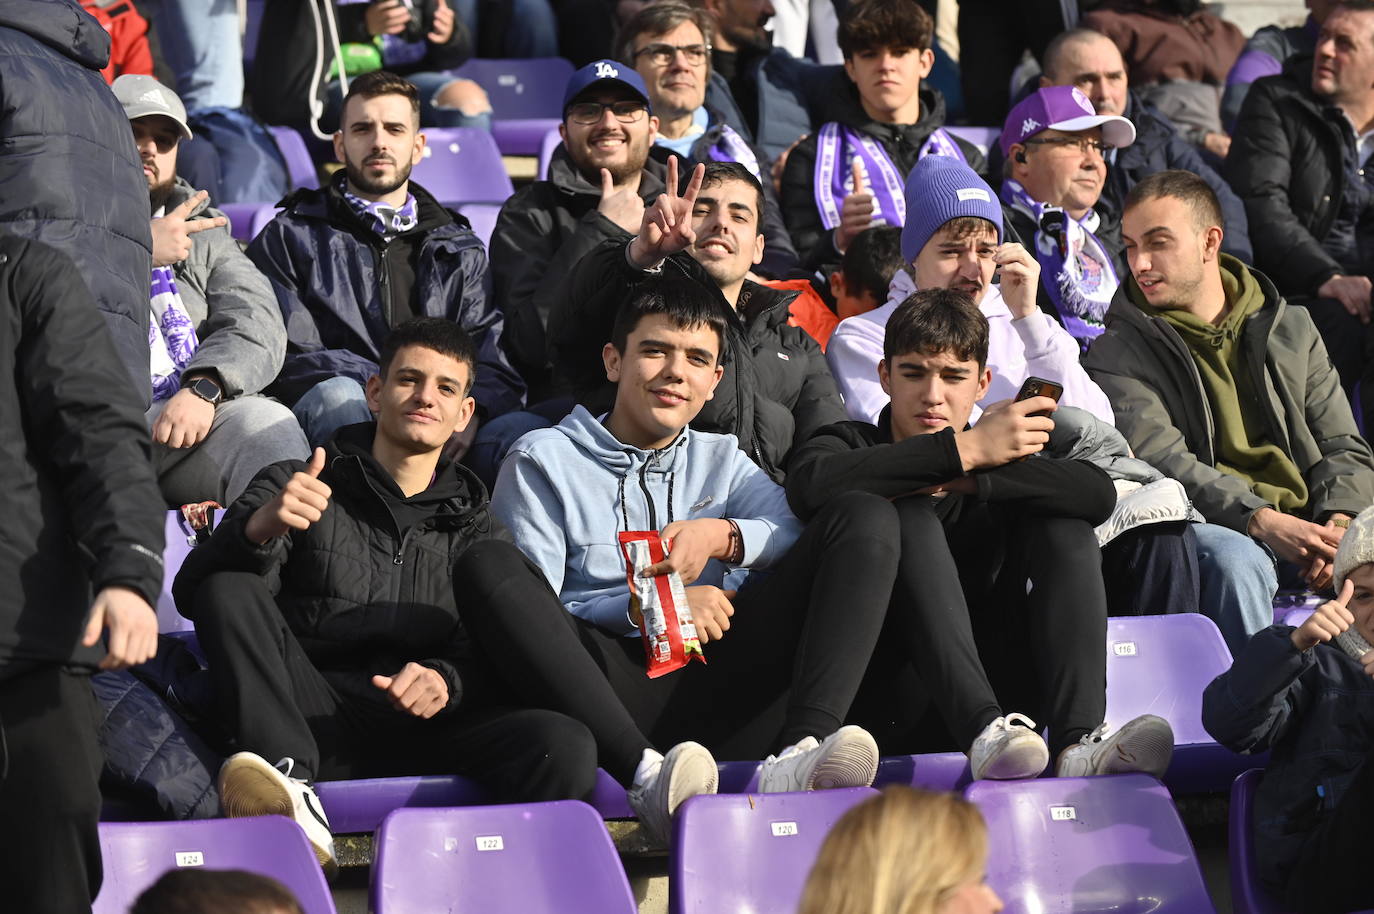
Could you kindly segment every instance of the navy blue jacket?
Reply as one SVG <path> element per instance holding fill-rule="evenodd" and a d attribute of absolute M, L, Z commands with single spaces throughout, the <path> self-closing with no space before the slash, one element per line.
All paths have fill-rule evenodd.
<path fill-rule="evenodd" d="M 1222 250 L 1250 265 L 1253 259 L 1245 208 L 1241 200 L 1221 176 L 1205 162 L 1195 147 L 1178 135 L 1176 128 L 1164 115 L 1142 102 L 1131 92 L 1124 115 L 1136 126 L 1137 136 L 1133 144 L 1119 150 L 1108 170 L 1102 197 L 1112 203 L 1118 213 L 1123 212 L 1126 196 L 1135 185 L 1148 176 L 1164 170 L 1179 169 L 1190 171 L 1203 178 L 1218 196 L 1225 224 Z"/>
<path fill-rule="evenodd" d="M 285 209 L 251 242 L 246 254 L 271 281 L 287 328 L 288 343 L 284 366 L 271 392 L 292 404 L 317 383 L 339 375 L 363 383 L 376 372 L 381 346 L 392 327 L 414 316 L 444 317 L 457 323 L 472 337 L 479 355 L 473 394 L 481 416 L 491 418 L 522 407 L 525 386 L 502 352 L 503 315 L 491 300 L 485 250 L 464 219 L 443 208 L 427 191 L 412 181 L 408 187 L 418 203 L 418 225 L 385 243 L 352 209 L 342 195 L 342 171 L 328 188 L 298 190 L 281 201 Z"/>
<path fill-rule="evenodd" d="M 1308 836 L 1340 800 L 1374 747 L 1374 682 L 1358 662 L 1333 645 L 1319 645 L 1301 654 L 1291 642 L 1292 626 L 1275 625 L 1255 634 L 1237 657 L 1231 669 L 1214 679 L 1203 694 L 1203 725 L 1218 742 L 1235 752 L 1256 753 L 1271 750 L 1270 761 L 1255 799 L 1253 825 L 1258 869 L 1271 889 L 1281 892 Z"/>
<path fill-rule="evenodd" d="M 127 118 L 99 73 L 110 56 L 111 39 L 99 24 L 70 0 L 0 0 L 0 149 L 0 228 L 24 238 L 48 243 L 71 258 L 105 319 L 120 359 L 134 378 L 140 411 L 151 403 L 148 334 L 151 256 L 148 192 Z"/>

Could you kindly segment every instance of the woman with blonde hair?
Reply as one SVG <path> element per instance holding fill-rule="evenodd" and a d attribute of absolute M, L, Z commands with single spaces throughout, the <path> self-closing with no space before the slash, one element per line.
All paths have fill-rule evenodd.
<path fill-rule="evenodd" d="M 976 807 L 956 795 L 890 786 L 881 794 L 849 810 L 831 830 L 808 877 L 798 914 L 994 914 L 1004 908 L 1001 899 L 984 881 L 987 853 L 986 825 Z"/>

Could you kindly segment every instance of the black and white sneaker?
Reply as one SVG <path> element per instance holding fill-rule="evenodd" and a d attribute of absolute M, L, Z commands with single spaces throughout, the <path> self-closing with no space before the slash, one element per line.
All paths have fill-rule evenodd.
<path fill-rule="evenodd" d="M 265 815 L 281 815 L 292 819 L 303 829 L 327 875 L 333 877 L 337 864 L 330 826 L 317 796 L 307 781 L 289 776 L 294 766 L 294 759 L 284 758 L 274 766 L 253 752 L 239 752 L 227 759 L 220 769 L 217 785 L 222 809 L 226 817 L 249 817 Z"/>

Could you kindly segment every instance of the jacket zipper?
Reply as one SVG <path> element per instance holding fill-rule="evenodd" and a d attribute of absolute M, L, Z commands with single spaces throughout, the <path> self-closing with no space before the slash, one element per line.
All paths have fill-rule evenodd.
<path fill-rule="evenodd" d="M 650 523 L 649 530 L 659 530 L 656 514 L 656 508 L 647 484 L 647 471 L 651 462 L 656 464 L 658 457 L 658 452 L 654 451 L 641 467 L 639 474 L 639 485 L 647 503 Z"/>

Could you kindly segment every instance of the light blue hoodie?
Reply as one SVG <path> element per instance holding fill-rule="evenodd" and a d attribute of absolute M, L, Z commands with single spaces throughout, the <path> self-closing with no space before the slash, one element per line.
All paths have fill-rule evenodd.
<path fill-rule="evenodd" d="M 520 548 L 538 565 L 569 611 L 615 634 L 638 634 L 630 619 L 626 569 L 617 538 L 621 531 L 661 530 L 671 522 L 705 518 L 731 518 L 740 526 L 745 552 L 740 568 L 763 569 L 777 563 L 797 539 L 802 526 L 788 508 L 784 491 L 740 451 L 736 437 L 685 430 L 674 443 L 659 451 L 641 450 L 620 441 L 580 405 L 557 426 L 532 432 L 519 439 L 504 460 L 492 499 L 492 510 L 509 528 Z M 740 587 L 747 573 L 711 559 L 696 584 L 723 586 L 729 572 L 729 588 Z"/>

